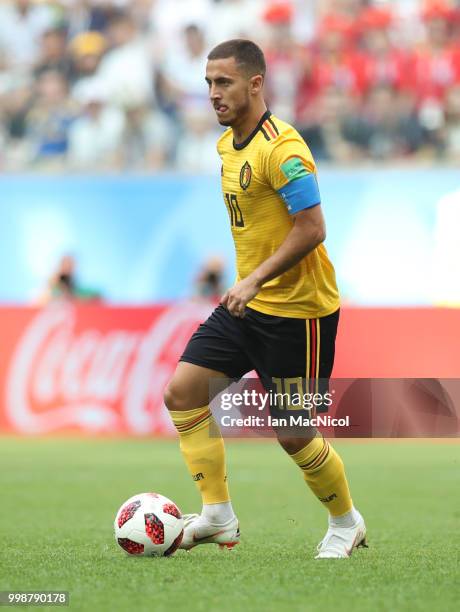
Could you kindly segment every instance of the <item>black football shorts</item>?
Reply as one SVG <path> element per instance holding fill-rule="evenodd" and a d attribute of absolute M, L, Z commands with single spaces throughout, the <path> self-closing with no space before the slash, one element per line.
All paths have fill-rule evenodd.
<path fill-rule="evenodd" d="M 180 360 L 221 372 L 228 378 L 239 379 L 252 370 L 257 372 L 266 390 L 273 389 L 273 379 L 301 378 L 314 387 L 314 381 L 321 379 L 325 381 L 330 378 L 334 361 L 336 335 L 339 318 L 339 310 L 328 316 L 314 319 L 302 319 L 268 315 L 247 307 L 244 319 L 233 317 L 223 305 L 219 305 L 205 322 L 201 324 L 188 343 Z M 310 387 L 309 391 L 316 391 Z"/>

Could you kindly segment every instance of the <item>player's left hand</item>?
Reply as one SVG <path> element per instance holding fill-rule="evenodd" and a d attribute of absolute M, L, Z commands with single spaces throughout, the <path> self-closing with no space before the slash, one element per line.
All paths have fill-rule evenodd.
<path fill-rule="evenodd" d="M 223 295 L 221 302 L 233 316 L 240 318 L 244 318 L 246 304 L 252 300 L 256 296 L 260 289 L 259 283 L 250 277 L 247 277 L 236 284 Z"/>

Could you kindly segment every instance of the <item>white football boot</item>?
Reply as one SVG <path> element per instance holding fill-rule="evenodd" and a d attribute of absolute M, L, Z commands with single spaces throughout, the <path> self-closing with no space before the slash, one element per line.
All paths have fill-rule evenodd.
<path fill-rule="evenodd" d="M 315 559 L 334 558 L 349 558 L 355 548 L 362 547 L 367 547 L 366 540 L 366 528 L 363 517 L 356 511 L 359 516 L 353 527 L 338 527 L 330 525 L 324 538 L 317 546 L 318 553 Z"/>
<path fill-rule="evenodd" d="M 221 549 L 225 548 L 230 549 L 237 545 L 240 539 L 240 534 L 238 521 L 235 516 L 229 521 L 222 525 L 213 525 L 204 520 L 201 515 L 195 514 L 183 514 L 184 524 L 184 535 L 180 547 L 182 549 L 189 550 L 198 545 L 212 543 L 218 544 Z"/>

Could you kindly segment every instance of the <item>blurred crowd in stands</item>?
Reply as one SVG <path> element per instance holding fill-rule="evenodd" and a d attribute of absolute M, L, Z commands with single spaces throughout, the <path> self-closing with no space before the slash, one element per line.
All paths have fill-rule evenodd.
<path fill-rule="evenodd" d="M 318 160 L 344 164 L 433 160 L 451 164 L 460 162 L 460 0 L 275 0 L 0 0 L 0 172 L 36 171 L 97 172 L 176 170 L 183 172 L 215 172 L 219 166 L 214 143 L 220 132 L 208 100 L 204 74 L 207 52 L 220 41 L 236 37 L 252 38 L 262 46 L 267 57 L 267 101 L 273 113 L 297 126 Z"/>

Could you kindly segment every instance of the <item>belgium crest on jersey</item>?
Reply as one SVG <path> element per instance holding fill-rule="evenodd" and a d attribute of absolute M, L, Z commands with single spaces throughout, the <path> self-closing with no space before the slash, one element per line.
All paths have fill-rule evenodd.
<path fill-rule="evenodd" d="M 246 161 L 242 167 L 240 173 L 240 185 L 243 190 L 246 190 L 249 186 L 251 181 L 252 173 L 252 169 L 248 161 Z"/>

